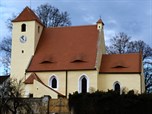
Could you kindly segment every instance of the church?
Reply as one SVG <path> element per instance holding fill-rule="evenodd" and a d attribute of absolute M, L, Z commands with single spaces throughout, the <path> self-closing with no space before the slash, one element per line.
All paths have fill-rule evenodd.
<path fill-rule="evenodd" d="M 37 97 L 41 97 L 45 95 L 49 95 L 53 98 L 58 98 L 59 96 L 63 96 L 68 97 L 69 94 L 78 91 L 79 93 L 92 92 L 97 90 L 101 91 L 105 91 L 113 89 L 121 92 L 124 90 L 128 91 L 131 90 L 135 90 L 139 93 L 143 93 L 145 89 L 143 70 L 142 63 L 142 57 L 141 53 L 119 54 L 112 54 L 110 55 L 106 54 L 104 35 L 104 23 L 100 18 L 95 25 L 90 25 L 71 26 L 65 27 L 50 27 L 48 28 L 43 25 L 40 20 L 32 10 L 27 6 L 12 22 L 13 26 L 12 35 L 12 41 L 11 64 L 11 77 L 20 80 L 22 79 L 25 85 L 25 89 L 24 96 L 26 97 L 30 96 Z"/>

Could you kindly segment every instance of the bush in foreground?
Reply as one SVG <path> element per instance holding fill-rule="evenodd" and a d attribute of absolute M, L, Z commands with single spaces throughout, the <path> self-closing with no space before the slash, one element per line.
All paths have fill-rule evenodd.
<path fill-rule="evenodd" d="M 133 93 L 135 92 L 131 91 L 130 91 L 126 94 L 121 94 L 121 95 L 117 92 L 111 90 L 107 92 L 105 92 L 97 91 L 93 93 L 87 93 L 83 94 L 83 93 L 80 94 L 77 92 L 74 93 L 69 95 L 69 105 L 70 109 L 73 109 L 75 113 L 73 114 L 152 114 L 152 107 L 151 109 L 152 103 L 152 94 L 140 94 L 138 95 Z"/>

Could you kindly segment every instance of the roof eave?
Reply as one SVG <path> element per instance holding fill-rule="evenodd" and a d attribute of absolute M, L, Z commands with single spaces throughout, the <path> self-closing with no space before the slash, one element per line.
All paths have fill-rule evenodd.
<path fill-rule="evenodd" d="M 141 72 L 99 72 L 99 74 L 141 74 Z"/>
<path fill-rule="evenodd" d="M 24 22 L 35 21 L 44 27 L 46 26 L 44 25 L 40 22 L 36 20 L 38 19 L 33 19 L 35 20 L 19 20 L 21 21 L 15 20 L 10 21 L 13 22 Z"/>
<path fill-rule="evenodd" d="M 30 73 L 31 72 L 47 72 L 60 71 L 78 71 L 91 70 L 96 70 L 96 68 L 90 68 L 88 69 L 63 69 L 49 70 L 27 70 L 26 72 Z"/>

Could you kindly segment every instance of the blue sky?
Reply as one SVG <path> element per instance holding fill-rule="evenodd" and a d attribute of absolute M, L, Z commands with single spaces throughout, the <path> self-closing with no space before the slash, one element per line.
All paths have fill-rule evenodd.
<path fill-rule="evenodd" d="M 28 6 L 35 10 L 37 6 L 38 6 L 45 3 L 48 3 L 60 9 L 60 11 L 67 11 L 70 15 L 72 26 L 79 25 L 84 25 L 95 24 L 97 20 L 101 17 L 105 25 L 105 26 L 104 30 L 106 43 L 108 44 L 109 38 L 120 32 L 124 32 L 133 38 L 131 39 L 134 40 L 142 40 L 146 42 L 148 44 L 152 46 L 152 0 L 30 0 L 0 0 L 0 41 L 4 36 L 11 35 L 11 33 L 7 30 L 6 23 L 7 19 L 13 15 L 11 14 L 16 14 L 20 13 L 23 9 L 24 7 Z"/>

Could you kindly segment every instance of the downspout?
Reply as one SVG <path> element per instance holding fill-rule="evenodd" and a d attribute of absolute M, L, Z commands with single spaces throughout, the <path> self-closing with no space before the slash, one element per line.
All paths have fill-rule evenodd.
<path fill-rule="evenodd" d="M 66 69 L 66 86 L 65 90 L 66 88 L 65 92 L 67 92 L 65 94 L 67 99 L 67 95 L 68 83 L 68 71 Z"/>
<path fill-rule="evenodd" d="M 142 79 L 142 74 L 140 74 L 140 85 L 141 91 L 140 89 L 141 93 L 143 93 L 142 86 L 143 88 L 142 82 L 143 84 Z"/>
<path fill-rule="evenodd" d="M 140 83 L 141 87 L 141 93 L 144 93 L 145 91 L 144 87 L 145 89 L 145 82 L 144 73 L 143 69 L 144 71 L 143 66 L 143 62 L 142 64 L 143 56 L 142 57 L 143 53 L 140 49 L 139 55 L 140 57 L 139 63 L 140 61 L 140 67 L 141 71 L 140 76 L 140 81 L 141 85 Z"/>

